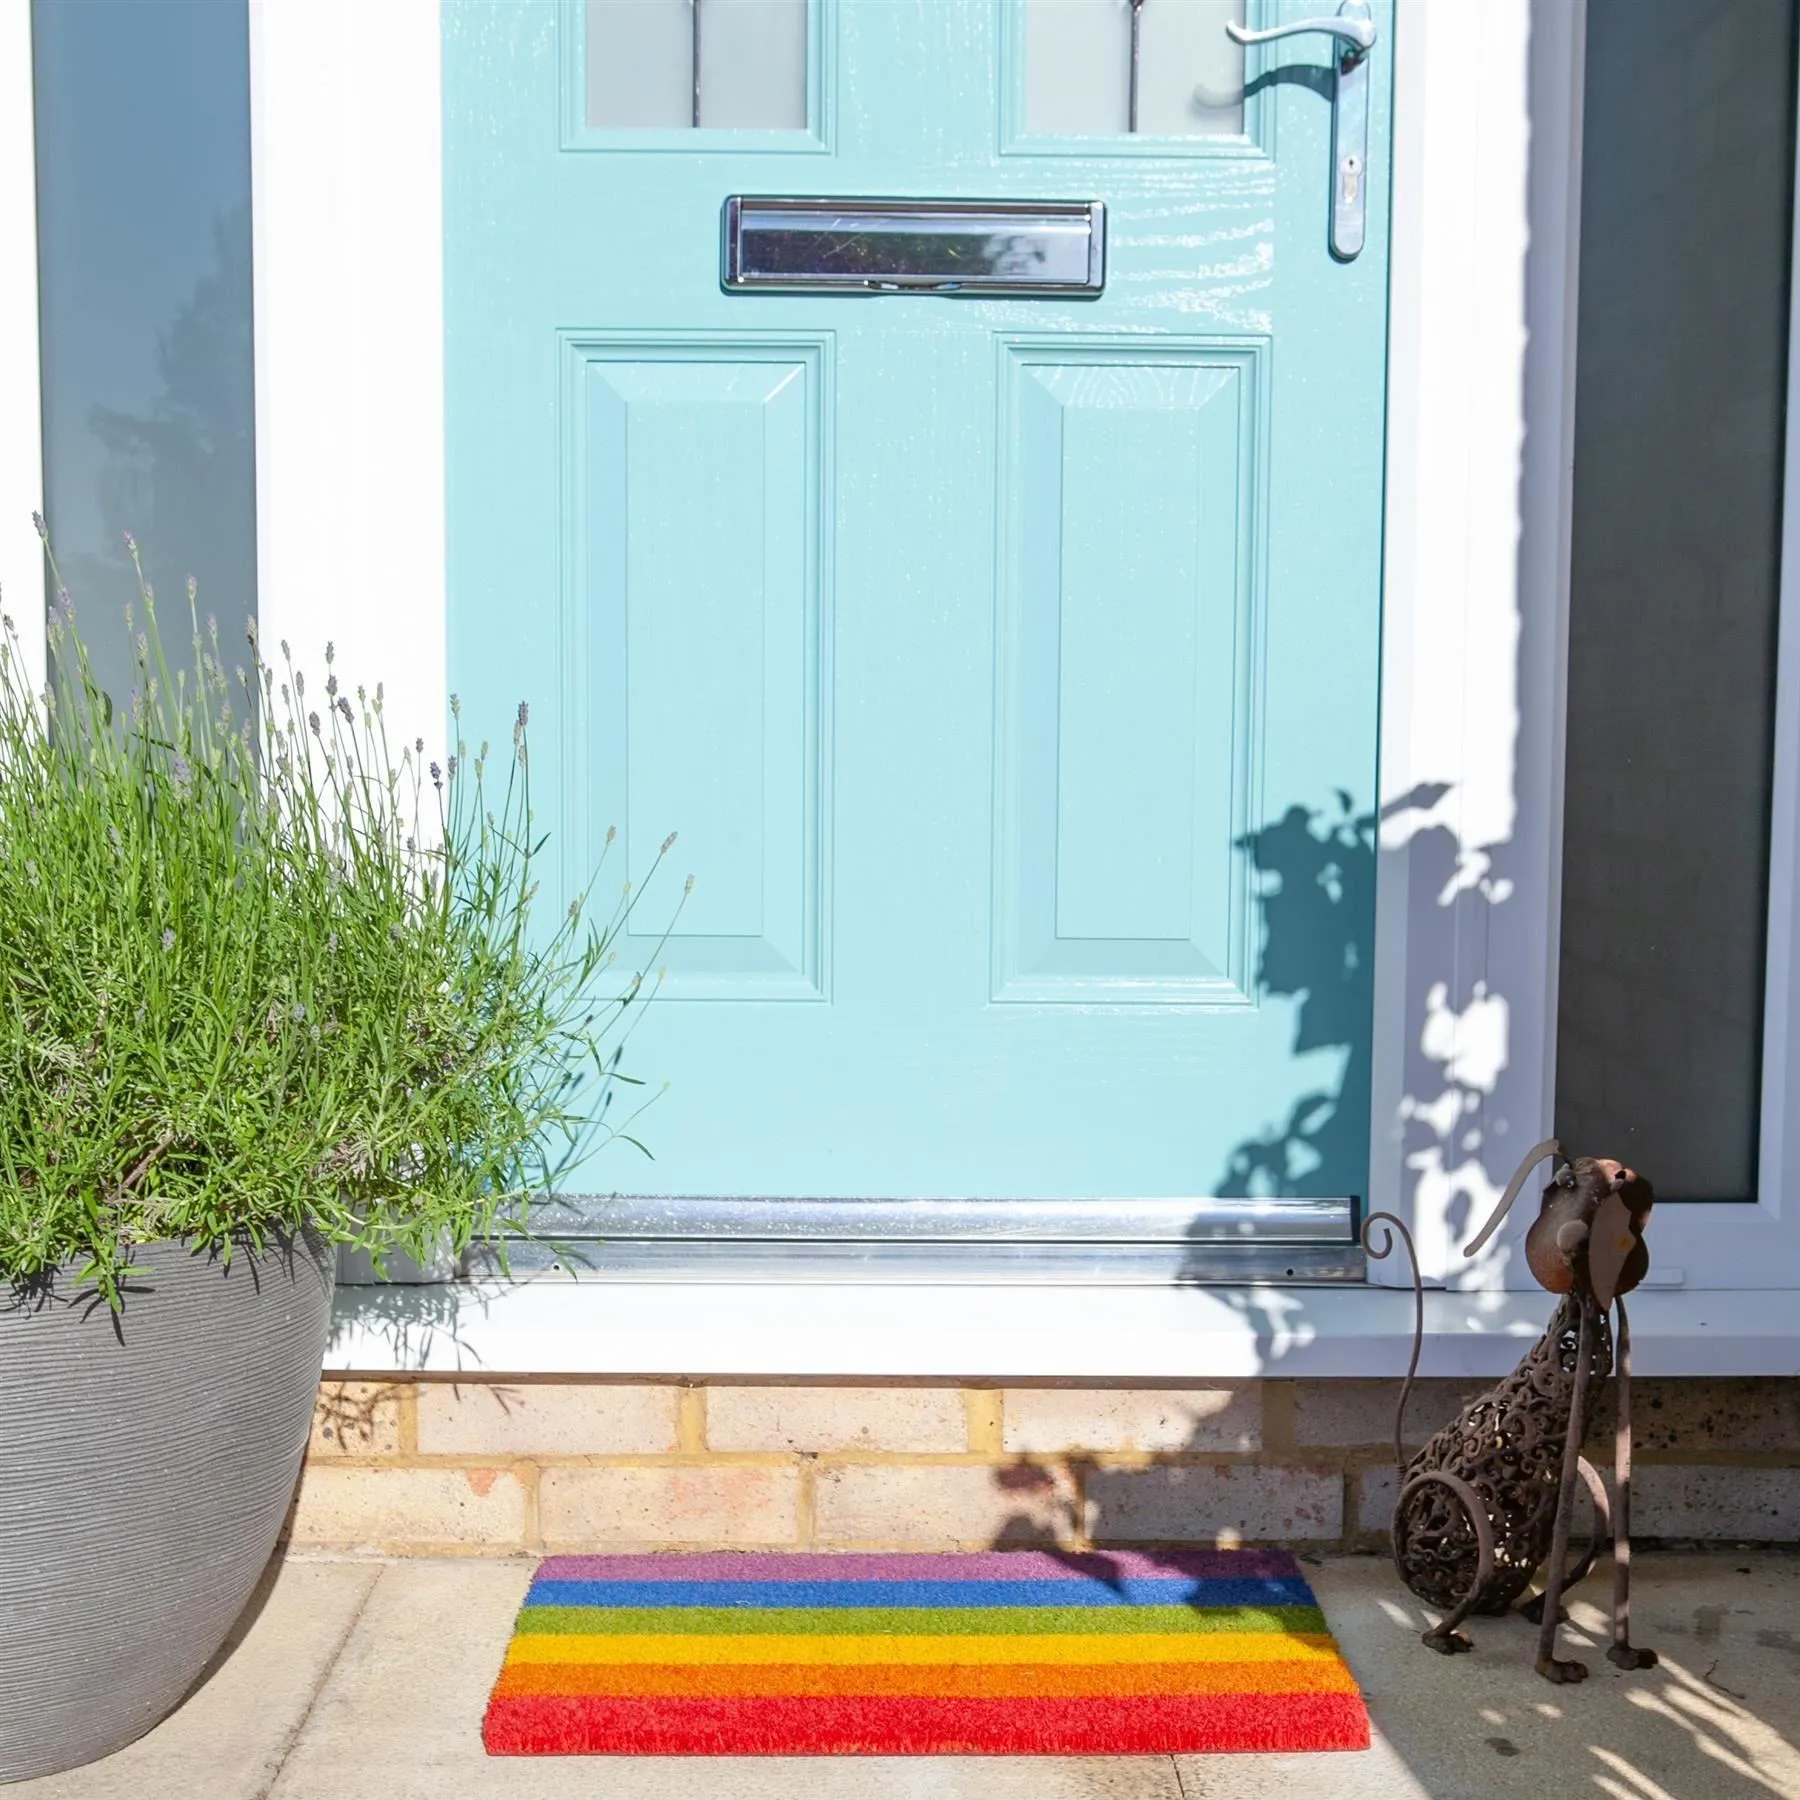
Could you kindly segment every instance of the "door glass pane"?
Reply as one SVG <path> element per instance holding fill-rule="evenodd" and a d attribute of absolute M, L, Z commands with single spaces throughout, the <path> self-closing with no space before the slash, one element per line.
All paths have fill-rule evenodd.
<path fill-rule="evenodd" d="M 1223 31 L 1227 21 L 1242 22 L 1243 0 L 1143 0 L 1134 8 L 1131 0 L 1026 0 L 1026 130 L 1035 134 L 1124 134 L 1132 130 L 1133 65 L 1136 69 L 1136 131 L 1147 136 L 1237 135 L 1243 131 L 1244 52 Z M 1137 30 L 1136 58 L 1133 53 L 1134 11 Z"/>
<path fill-rule="evenodd" d="M 1795 0 L 1588 0 L 1565 838 L 1556 1129 L 1575 1150 L 1634 1162 L 1667 1198 L 1741 1200 L 1753 1195 L 1759 1104 L 1775 639 L 1779 589 L 1794 133 Z"/>
<path fill-rule="evenodd" d="M 135 667 L 122 611 L 137 590 L 123 535 L 134 534 L 173 643 L 186 641 L 186 580 L 196 579 L 200 612 L 218 617 L 222 644 L 244 655 L 244 625 L 256 608 L 256 558 L 247 9 L 223 0 L 35 0 L 32 15 L 46 516 L 102 684 L 119 697 L 130 691 Z"/>
<path fill-rule="evenodd" d="M 596 128 L 804 129 L 807 125 L 808 0 L 586 0 L 587 123 Z"/>

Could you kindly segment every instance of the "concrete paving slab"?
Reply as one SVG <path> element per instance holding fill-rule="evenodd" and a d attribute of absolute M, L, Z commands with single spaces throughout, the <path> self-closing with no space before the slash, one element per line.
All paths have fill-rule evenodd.
<path fill-rule="evenodd" d="M 602 1793 L 615 1800 L 1539 1800 L 1548 1793 L 1615 1800 L 1800 1800 L 1800 1557 L 1714 1554 L 1640 1557 L 1634 1605 L 1638 1637 L 1664 1654 L 1659 1669 L 1626 1676 L 1603 1662 L 1605 1573 L 1578 1596 L 1570 1642 L 1594 1670 L 1580 1687 L 1553 1689 L 1531 1671 L 1534 1632 L 1520 1620 L 1476 1621 L 1472 1655 L 1440 1659 L 1417 1642 L 1426 1620 L 1381 1558 L 1329 1559 L 1307 1570 L 1371 1705 L 1377 1740 L 1371 1753 L 1322 1756 L 1046 1759 L 488 1759 L 479 1742 L 479 1719 L 532 1566 L 528 1561 L 287 1562 L 274 1573 L 229 1653 L 179 1712 L 137 1744 L 96 1766 L 9 1790 L 24 1800 L 549 1800 Z"/>
<path fill-rule="evenodd" d="M 1182 1800 L 1173 1765 L 1169 1758 L 1022 1758 L 488 1758 L 479 1741 L 479 1721 L 534 1564 L 420 1561 L 389 1564 L 270 1794 L 270 1800 L 555 1800 L 604 1793 L 608 1800 Z"/>
<path fill-rule="evenodd" d="M 1378 1742 L 1368 1755 L 1337 1758 L 1177 1758 L 1186 1800 L 1270 1800 L 1327 1795 L 1332 1800 L 1541 1800 L 1547 1795 L 1646 1800 L 1800 1800 L 1800 1558 L 1712 1553 L 1692 1556 L 1639 1555 L 1633 1582 L 1633 1639 L 1661 1653 L 1658 1669 L 1626 1674 L 1604 1661 L 1611 1566 L 1603 1564 L 1578 1592 L 1562 1642 L 1591 1668 L 1586 1682 L 1557 1689 L 1534 1674 L 1535 1629 L 1518 1619 L 1475 1620 L 1468 1627 L 1475 1651 L 1446 1659 L 1418 1643 L 1429 1617 L 1403 1589 L 1385 1557 L 1334 1559 L 1306 1571 L 1371 1706 Z"/>
<path fill-rule="evenodd" d="M 266 1794 L 295 1740 L 311 1703 L 383 1569 L 378 1563 L 273 1563 L 227 1642 L 179 1710 L 151 1732 L 114 1755 L 86 1767 L 7 1787 L 7 1800 L 196 1800 L 247 1800 Z"/>

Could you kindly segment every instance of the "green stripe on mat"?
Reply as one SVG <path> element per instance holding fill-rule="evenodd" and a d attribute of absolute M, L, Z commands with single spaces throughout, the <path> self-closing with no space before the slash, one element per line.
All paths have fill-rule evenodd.
<path fill-rule="evenodd" d="M 942 1635 L 992 1636 L 1013 1634 L 1136 1635 L 1151 1633 L 1261 1633 L 1324 1634 L 1329 1630 L 1318 1607 L 1245 1607 L 1123 1606 L 1117 1607 L 923 1608 L 702 1608 L 528 1607 L 521 1609 L 515 1629 L 518 1634 L 637 1635 Z"/>

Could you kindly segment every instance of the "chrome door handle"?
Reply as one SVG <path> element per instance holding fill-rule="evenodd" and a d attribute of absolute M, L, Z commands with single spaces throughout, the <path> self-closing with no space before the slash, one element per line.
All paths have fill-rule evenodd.
<path fill-rule="evenodd" d="M 1326 33 L 1338 41 L 1332 119 L 1332 185 L 1330 215 L 1330 249 L 1341 262 L 1354 259 L 1363 248 L 1366 226 L 1369 106 L 1368 61 L 1377 36 L 1369 0 L 1344 0 L 1335 17 L 1308 19 L 1252 33 L 1232 22 L 1225 25 L 1226 33 L 1240 45 L 1256 45 L 1311 32 Z"/>
<path fill-rule="evenodd" d="M 1337 17 L 1310 19 L 1259 31 L 1249 31 L 1230 21 L 1225 26 L 1226 33 L 1240 45 L 1261 44 L 1304 33 L 1319 32 L 1333 35 L 1347 42 L 1359 53 L 1366 53 L 1376 41 L 1376 31 L 1366 5 L 1360 8 L 1360 16 L 1348 3 Z"/>

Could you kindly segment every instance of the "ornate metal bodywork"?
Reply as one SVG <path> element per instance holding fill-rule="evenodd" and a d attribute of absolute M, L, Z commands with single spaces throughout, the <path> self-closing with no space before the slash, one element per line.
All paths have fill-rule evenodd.
<path fill-rule="evenodd" d="M 1523 1595 L 1550 1553 L 1557 1511 L 1562 1464 L 1572 1416 L 1583 1301 L 1565 1295 L 1546 1331 L 1516 1369 L 1435 1434 L 1405 1467 L 1393 1521 L 1393 1547 L 1397 1569 L 1408 1588 L 1425 1602 L 1448 1610 L 1472 1595 L 1468 1613 L 1501 1615 Z M 1493 1537 L 1487 1580 L 1477 1583 L 1481 1544 L 1465 1502 L 1445 1482 L 1420 1479 L 1442 1471 L 1457 1475 L 1477 1496 Z M 1599 1315 L 1589 1357 L 1589 1380 L 1607 1377 L 1612 1368 L 1612 1335 L 1605 1315 Z"/>

